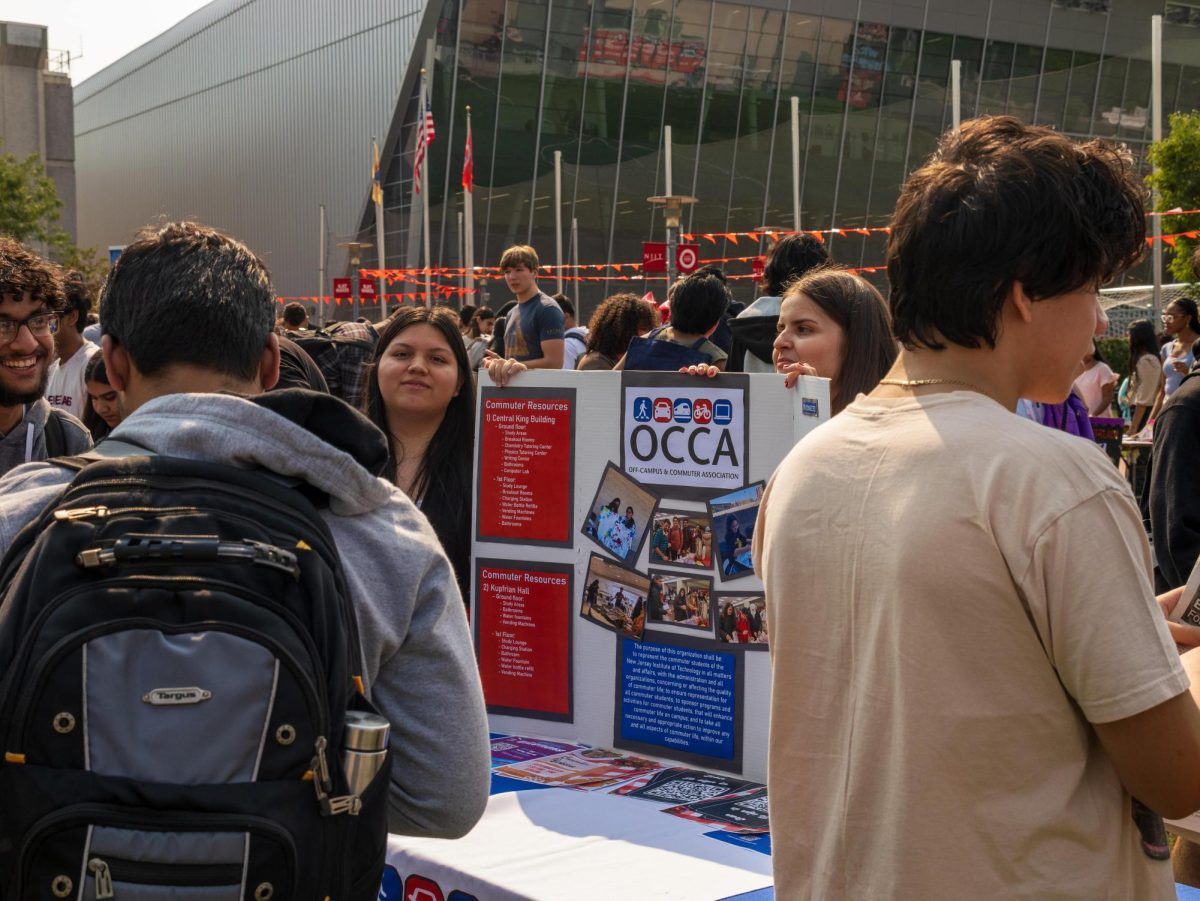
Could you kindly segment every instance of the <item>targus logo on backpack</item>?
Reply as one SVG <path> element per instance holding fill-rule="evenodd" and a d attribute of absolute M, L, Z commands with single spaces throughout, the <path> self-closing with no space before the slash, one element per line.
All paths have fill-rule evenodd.
<path fill-rule="evenodd" d="M 143 695 L 142 701 L 155 706 L 165 706 L 196 704 L 211 699 L 211 692 L 197 687 L 179 687 L 177 688 L 161 688 L 152 690 Z"/>

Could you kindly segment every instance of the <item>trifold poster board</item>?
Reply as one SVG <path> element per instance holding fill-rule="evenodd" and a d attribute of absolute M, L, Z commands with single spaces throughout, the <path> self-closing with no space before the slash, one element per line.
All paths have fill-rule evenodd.
<path fill-rule="evenodd" d="M 500 389 L 481 371 L 477 400 L 472 625 L 492 730 L 618 747 L 765 782 L 769 699 L 769 634 L 761 582 L 753 572 L 752 552 L 758 508 L 766 481 L 795 443 L 829 416 L 828 381 L 804 377 L 789 391 L 777 375 L 723 374 L 713 379 L 671 373 L 527 371 Z"/>

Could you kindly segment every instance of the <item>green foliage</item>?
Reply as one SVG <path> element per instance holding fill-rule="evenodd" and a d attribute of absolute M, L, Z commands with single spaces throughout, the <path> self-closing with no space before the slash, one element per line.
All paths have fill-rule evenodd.
<path fill-rule="evenodd" d="M 1159 192 L 1158 211 L 1178 208 L 1186 210 L 1200 209 L 1200 111 L 1173 113 L 1169 119 L 1170 134 L 1161 141 L 1151 146 L 1148 157 L 1157 170 L 1147 180 L 1151 188 Z M 1195 282 L 1196 278 L 1191 265 L 1192 256 L 1200 245 L 1200 239 L 1179 237 L 1168 265 L 1169 274 L 1178 282 Z M 1169 234 L 1200 230 L 1200 216 L 1162 216 L 1162 233 Z"/>
<path fill-rule="evenodd" d="M 1107 338 L 1099 338 L 1097 342 L 1101 353 L 1108 365 L 1121 379 L 1129 373 L 1129 342 L 1127 338 L 1109 337 Z"/>
<path fill-rule="evenodd" d="M 11 153 L 0 155 L 0 234 L 6 234 L 23 243 L 36 242 L 52 243 L 63 232 L 56 226 L 63 203 L 58 197 L 54 183 L 47 175 L 37 155 L 33 154 L 21 160 Z"/>
<path fill-rule="evenodd" d="M 46 173 L 36 153 L 20 160 L 12 153 L 0 155 L 0 234 L 8 235 L 25 244 L 45 244 L 53 259 L 65 268 L 80 271 L 94 299 L 98 297 L 109 268 L 108 261 L 92 248 L 79 248 L 57 224 L 63 204 L 58 196 L 54 182 Z"/>

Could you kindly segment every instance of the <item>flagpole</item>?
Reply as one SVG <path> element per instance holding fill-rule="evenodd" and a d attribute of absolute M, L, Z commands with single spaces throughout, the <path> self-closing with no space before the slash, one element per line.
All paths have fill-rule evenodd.
<path fill-rule="evenodd" d="M 326 288 L 326 264 L 327 242 L 326 210 L 324 204 L 319 204 L 320 235 L 319 252 L 319 289 L 317 295 L 316 319 L 318 327 L 323 327 L 325 319 L 324 300 Z"/>
<path fill-rule="evenodd" d="M 468 290 L 468 295 L 473 297 L 475 285 L 475 276 L 473 212 L 473 144 L 471 134 L 471 107 L 466 105 L 467 127 L 467 146 L 472 162 L 470 184 L 464 184 L 464 249 L 466 277 L 465 286 Z"/>
<path fill-rule="evenodd" d="M 427 309 L 432 307 L 432 294 L 430 286 L 431 273 L 430 227 L 430 215 L 428 185 L 428 171 L 430 167 L 430 161 L 427 157 L 421 171 L 421 184 L 423 223 L 423 234 L 425 294 L 425 304 Z M 427 104 L 432 102 L 427 92 L 426 71 L 423 67 L 420 71 L 421 83 L 421 101 L 419 114 L 424 118 L 426 114 Z"/>
<path fill-rule="evenodd" d="M 387 268 L 385 251 L 384 218 L 382 188 L 382 174 L 380 170 L 379 154 L 376 137 L 372 135 L 373 155 L 373 178 L 376 179 L 373 191 L 375 202 L 375 218 L 377 241 L 378 268 L 382 270 Z M 387 302 L 385 280 L 381 275 L 377 280 L 381 309 L 381 320 L 387 318 Z"/>
<path fill-rule="evenodd" d="M 554 191 L 555 213 L 556 263 L 557 291 L 561 295 L 563 291 L 563 268 L 564 264 L 562 242 L 562 203 L 561 199 L 562 187 L 562 154 L 561 150 L 554 150 Z"/>

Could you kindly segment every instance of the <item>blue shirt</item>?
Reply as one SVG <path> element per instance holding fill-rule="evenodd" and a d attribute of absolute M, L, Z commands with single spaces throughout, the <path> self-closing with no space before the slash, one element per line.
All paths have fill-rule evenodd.
<path fill-rule="evenodd" d="M 544 293 L 539 292 L 528 300 L 520 303 L 508 313 L 504 337 L 505 357 L 524 362 L 543 358 L 542 341 L 562 340 L 564 336 L 564 315 L 556 302 Z"/>

